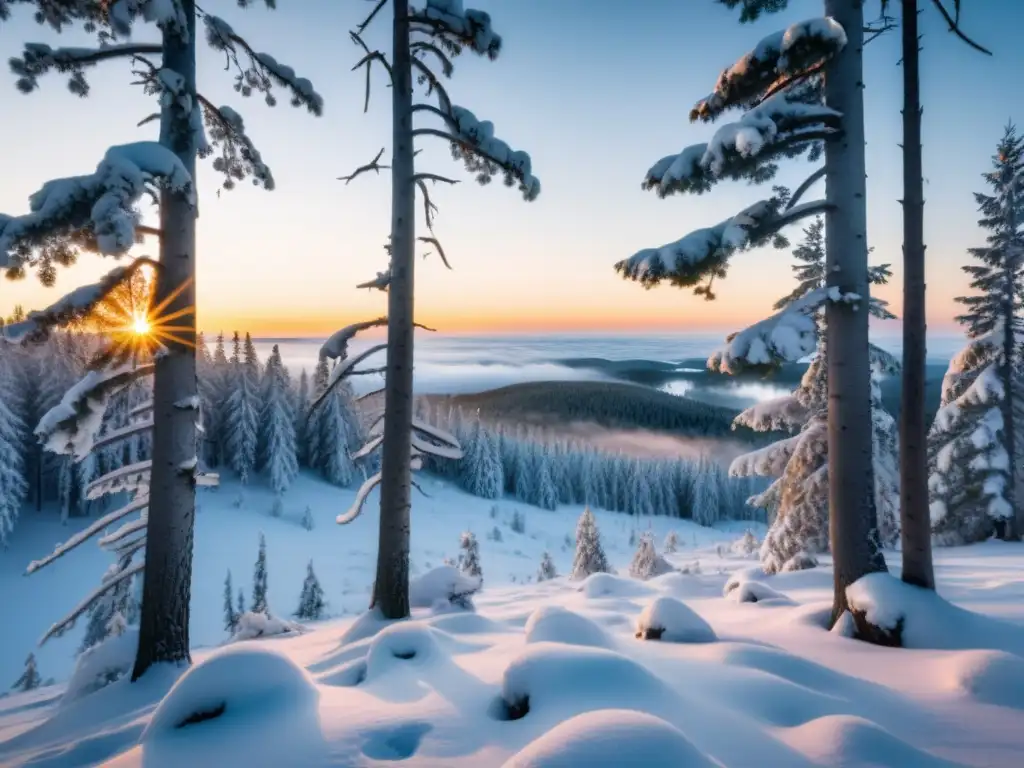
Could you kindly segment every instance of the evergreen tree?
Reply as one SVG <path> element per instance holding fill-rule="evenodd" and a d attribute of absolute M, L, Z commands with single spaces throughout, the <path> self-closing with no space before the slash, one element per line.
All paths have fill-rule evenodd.
<path fill-rule="evenodd" d="M 1024 399 L 1024 379 L 1021 375 L 1020 341 L 1024 334 L 1024 142 L 1011 125 L 1006 127 L 993 161 L 993 169 L 983 176 L 992 194 L 976 193 L 975 198 L 982 216 L 978 224 L 988 232 L 986 246 L 968 250 L 977 263 L 962 268 L 971 278 L 972 295 L 956 298 L 966 309 L 956 320 L 966 329 L 970 344 L 952 362 L 944 379 L 941 406 L 929 435 L 931 516 L 933 531 L 941 544 L 969 543 L 996 534 L 1012 540 L 1024 535 L 1024 502 L 1017 498 L 1015 463 L 1021 453 L 1018 421 Z"/>
<path fill-rule="evenodd" d="M 234 594 L 230 570 L 228 570 L 224 585 L 224 599 L 223 603 L 224 617 L 224 629 L 230 634 L 234 634 L 237 629 L 240 614 L 234 610 L 233 601 Z"/>
<path fill-rule="evenodd" d="M 717 466 L 708 460 L 702 457 L 699 465 L 694 487 L 693 519 L 695 523 L 706 526 L 714 524 L 719 518 L 720 494 L 720 485 Z"/>
<path fill-rule="evenodd" d="M 675 553 L 678 549 L 678 536 L 674 530 L 671 530 L 666 536 L 663 546 L 665 553 Z"/>
<path fill-rule="evenodd" d="M 546 443 L 538 443 L 533 453 L 533 470 L 535 474 L 535 481 L 534 488 L 535 496 L 532 503 L 541 508 L 553 511 L 557 509 L 558 495 L 553 478 L 550 446 Z"/>
<path fill-rule="evenodd" d="M 588 506 L 581 515 L 577 524 L 576 539 L 576 549 L 570 578 L 574 580 L 581 580 L 594 573 L 603 572 L 612 572 L 600 541 L 600 537 L 595 518 Z"/>
<path fill-rule="evenodd" d="M 239 617 L 246 612 L 245 601 L 243 591 L 240 587 L 237 594 L 236 609 L 236 613 Z"/>
<path fill-rule="evenodd" d="M 552 579 L 557 577 L 557 573 L 556 568 L 550 553 L 546 549 L 543 553 L 537 576 L 538 582 Z"/>
<path fill-rule="evenodd" d="M 307 505 L 304 510 L 302 520 L 301 518 L 301 523 L 304 529 L 308 531 L 312 531 L 316 525 L 312 514 L 311 507 Z"/>
<path fill-rule="evenodd" d="M 304 368 L 300 373 L 296 395 L 295 420 L 296 458 L 299 466 L 309 467 L 309 441 L 308 418 L 311 401 L 310 382 L 307 372 Z"/>
<path fill-rule="evenodd" d="M 243 483 L 247 483 L 256 468 L 259 415 L 257 380 L 250 368 L 250 363 L 241 359 L 239 333 L 234 333 L 234 352 L 230 361 L 231 369 L 230 383 L 231 391 L 225 403 L 224 416 L 224 429 L 227 464 L 236 472 Z M 247 344 L 251 346 L 251 339 Z"/>
<path fill-rule="evenodd" d="M 36 659 L 33 653 L 30 653 L 26 659 L 24 671 L 17 681 L 12 685 L 12 689 L 22 692 L 27 692 L 37 689 L 42 683 L 42 679 L 38 671 Z"/>
<path fill-rule="evenodd" d="M 324 456 L 322 445 L 324 410 L 325 403 L 321 402 L 316 409 L 309 412 L 306 425 L 307 461 L 310 468 L 320 471 L 324 462 Z M 330 374 L 329 364 L 327 358 L 320 358 L 314 372 L 312 383 L 312 399 L 316 400 L 326 390 Z"/>
<path fill-rule="evenodd" d="M 259 425 L 260 441 L 263 452 L 261 463 L 263 471 L 268 475 L 271 488 L 277 496 L 274 509 L 279 510 L 281 495 L 288 489 L 298 472 L 296 453 L 295 420 L 289 395 L 289 386 L 281 359 L 278 345 L 275 344 L 267 363 L 263 386 L 263 409 Z"/>
<path fill-rule="evenodd" d="M 461 552 L 458 559 L 458 566 L 461 571 L 469 576 L 482 578 L 482 572 L 479 554 L 479 546 L 475 535 L 471 532 L 462 532 L 460 539 L 460 546 Z"/>
<path fill-rule="evenodd" d="M 264 534 L 260 532 L 258 556 L 254 567 L 253 588 L 251 602 L 251 612 L 270 615 L 267 599 L 267 577 L 266 544 Z"/>
<path fill-rule="evenodd" d="M 15 402 L 14 391 L 16 386 L 9 354 L 0 354 L 0 548 L 6 548 L 9 535 L 19 514 L 28 492 L 28 485 L 23 457 L 23 448 L 26 438 L 26 427 L 8 404 Z"/>
<path fill-rule="evenodd" d="M 298 609 L 293 615 L 300 620 L 319 620 L 322 616 L 326 604 L 323 591 L 314 571 L 311 559 L 307 566 L 307 572 L 300 596 Z"/>
<path fill-rule="evenodd" d="M 629 572 L 630 576 L 637 579 L 646 580 L 672 571 L 673 569 L 656 551 L 651 533 L 646 532 L 641 535 L 638 546 L 630 566 Z"/>
<path fill-rule="evenodd" d="M 643 516 L 649 517 L 654 515 L 654 507 L 652 495 L 650 478 L 641 461 L 638 459 L 631 463 L 629 471 L 629 486 L 628 493 L 629 503 L 628 512 L 638 517 Z"/>
<path fill-rule="evenodd" d="M 318 445 L 320 462 L 319 468 L 325 479 L 332 484 L 342 487 L 349 487 L 355 482 L 357 475 L 357 468 L 350 454 L 350 448 L 354 437 L 351 433 L 351 421 L 346 411 L 346 394 L 343 387 L 337 387 L 320 406 L 320 437 Z"/>

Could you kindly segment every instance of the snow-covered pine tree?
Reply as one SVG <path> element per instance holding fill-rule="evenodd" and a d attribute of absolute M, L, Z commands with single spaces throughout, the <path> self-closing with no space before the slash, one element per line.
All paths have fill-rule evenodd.
<path fill-rule="evenodd" d="M 798 360 L 814 351 L 815 327 L 806 310 L 825 304 L 828 317 L 829 377 L 833 397 L 829 399 L 830 510 L 836 574 L 832 623 L 847 610 L 846 587 L 868 573 L 887 570 L 877 543 L 871 456 L 872 441 L 867 307 L 857 298 L 869 295 L 866 231 L 863 82 L 864 11 L 862 2 L 825 0 L 825 17 L 800 22 L 763 39 L 752 51 L 722 72 L 712 93 L 693 107 L 690 120 L 713 121 L 734 107 L 748 110 L 736 123 L 721 126 L 708 143 L 692 146 L 662 159 L 649 170 L 643 186 L 664 196 L 679 192 L 704 193 L 721 179 L 744 179 L 758 183 L 774 178 L 780 158 L 807 154 L 813 162 L 825 153 L 825 166 L 811 174 L 794 192 L 776 186 L 773 195 L 710 228 L 702 229 L 664 247 L 644 250 L 616 264 L 617 271 L 649 288 L 665 280 L 680 286 L 697 286 L 696 292 L 711 299 L 714 278 L 724 276 L 733 253 L 767 244 L 786 245 L 781 229 L 805 217 L 825 213 L 829 286 L 791 305 L 774 316 L 730 338 L 727 348 L 713 359 L 718 369 L 726 372 L 773 362 Z M 787 0 L 743 0 L 743 22 L 787 8 Z M 827 178 L 826 199 L 801 204 L 802 196 L 821 178 Z M 857 617 L 859 636 L 877 638 L 862 617 Z M 740 0 L 725 0 L 732 7 Z"/>
<path fill-rule="evenodd" d="M 240 614 L 235 611 L 233 603 L 234 595 L 231 573 L 228 569 L 226 576 L 224 586 L 223 604 L 224 620 L 224 630 L 233 635 L 237 629 Z"/>
<path fill-rule="evenodd" d="M 368 53 L 360 62 L 368 71 L 376 61 L 389 73 L 392 100 L 391 111 L 394 142 L 390 166 L 392 179 L 392 229 L 388 246 L 390 267 L 369 284 L 388 291 L 388 332 L 380 500 L 380 540 L 374 598 L 385 617 L 393 619 L 408 617 L 409 517 L 413 462 L 410 444 L 414 437 L 413 359 L 414 337 L 414 270 L 416 241 L 428 242 L 447 265 L 445 253 L 433 232 L 434 207 L 428 192 L 427 182 L 455 183 L 451 178 L 415 171 L 416 140 L 430 136 L 448 143 L 454 156 L 484 185 L 499 174 L 509 186 L 517 185 L 527 201 L 537 198 L 541 184 L 532 174 L 530 157 L 495 137 L 492 123 L 479 120 L 471 111 L 452 102 L 442 81 L 453 73 L 452 56 L 466 50 L 495 60 L 502 48 L 502 38 L 493 30 L 489 13 L 463 7 L 461 0 L 426 0 L 420 8 L 410 8 L 410 0 L 390 0 L 393 12 L 393 34 L 391 50 Z M 415 198 L 418 191 L 423 195 L 429 236 L 417 238 L 415 231 Z M 380 0 L 351 36 L 365 52 L 369 51 L 361 35 L 389 0 Z M 414 82 L 426 84 L 426 95 L 436 97 L 436 104 L 414 100 Z M 349 182 L 365 171 L 378 169 L 382 152 L 371 162 L 344 178 Z M 444 127 L 413 125 L 419 117 L 438 118 Z M 436 61 L 440 64 L 440 77 L 429 62 Z"/>
<path fill-rule="evenodd" d="M 343 387 L 337 387 L 328 393 L 319 408 L 319 421 L 320 435 L 317 443 L 320 463 L 318 467 L 323 476 L 328 482 L 341 487 L 350 487 L 357 479 L 357 469 L 350 451 L 353 437 L 350 433 L 352 423 L 346 411 L 346 393 Z"/>
<path fill-rule="evenodd" d="M 296 454 L 295 421 L 290 394 L 290 387 L 281 358 L 278 345 L 274 344 L 266 365 L 263 384 L 263 409 L 259 424 L 260 443 L 262 447 L 261 468 L 268 477 L 271 489 L 275 494 L 274 508 L 276 515 L 280 514 L 282 502 L 280 497 L 287 490 L 298 473 L 298 466 Z"/>
<path fill-rule="evenodd" d="M 552 579 L 557 577 L 557 571 L 551 555 L 546 549 L 542 554 L 542 558 L 539 567 L 537 577 L 538 582 Z"/>
<path fill-rule="evenodd" d="M 736 477 L 767 477 L 774 481 L 766 490 L 750 498 L 747 504 L 770 512 L 774 519 L 760 551 L 762 566 L 769 573 L 817 564 L 813 556 L 829 550 L 828 441 L 828 358 L 825 340 L 825 313 L 821 307 L 805 309 L 814 326 L 817 354 L 793 394 L 756 404 L 736 417 L 733 427 L 745 426 L 756 431 L 787 431 L 795 434 L 733 460 L 729 472 Z M 878 529 L 883 546 L 893 546 L 899 535 L 898 508 L 899 493 L 894 419 L 882 407 L 877 381 L 872 380 L 874 480 Z M 781 312 L 822 290 L 826 283 L 826 259 L 822 220 L 818 218 L 804 230 L 804 240 L 792 251 L 797 263 L 793 265 L 797 286 L 774 305 Z M 875 376 L 893 373 L 899 368 L 894 358 L 875 346 L 870 347 Z M 882 320 L 893 317 L 882 300 L 871 298 L 869 312 Z M 871 268 L 871 284 L 885 284 L 890 274 L 887 264 Z"/>
<path fill-rule="evenodd" d="M 629 569 L 630 576 L 637 579 L 646 580 L 675 570 L 656 551 L 653 539 L 653 535 L 649 532 L 644 532 L 640 537 L 638 545 Z"/>
<path fill-rule="evenodd" d="M 991 193 L 974 194 L 982 216 L 978 224 L 988 232 L 986 245 L 968 251 L 977 262 L 962 268 L 972 279 L 973 295 L 956 298 L 966 309 L 957 319 L 970 339 L 968 346 L 952 360 L 943 382 L 940 407 L 929 435 L 931 519 L 937 543 L 947 545 L 975 542 L 996 534 L 1008 539 L 1024 535 L 1024 501 L 1015 485 L 1014 459 L 1020 456 L 1018 425 L 1024 399 L 1024 379 L 1021 375 L 1021 341 L 1024 337 L 1024 141 L 1011 125 L 1006 127 L 993 160 L 993 169 L 983 175 Z"/>
<path fill-rule="evenodd" d="M 321 446 L 321 436 L 323 432 L 323 410 L 322 399 L 327 391 L 330 374 L 330 367 L 326 357 L 321 357 L 318 362 L 313 374 L 311 390 L 312 394 L 312 400 L 306 413 L 306 446 L 307 467 L 319 471 L 323 464 L 323 452 Z M 322 403 L 314 406 L 313 403 Z"/>
<path fill-rule="evenodd" d="M 461 551 L 458 558 L 458 566 L 461 571 L 467 575 L 480 578 L 482 581 L 482 571 L 479 553 L 479 545 L 475 535 L 471 532 L 467 531 L 462 533 L 460 539 L 460 547 Z"/>
<path fill-rule="evenodd" d="M 679 542 L 677 533 L 673 530 L 667 534 L 663 544 L 663 548 L 666 553 L 675 553 L 678 548 Z"/>
<path fill-rule="evenodd" d="M 304 529 L 308 531 L 312 531 L 316 525 L 312 514 L 311 507 L 307 505 L 304 510 L 301 520 L 301 524 Z"/>
<path fill-rule="evenodd" d="M 323 590 L 314 571 L 312 559 L 307 565 L 307 572 L 300 595 L 298 608 L 294 614 L 295 618 L 302 620 L 318 620 L 322 617 L 326 604 Z"/>
<path fill-rule="evenodd" d="M 535 495 L 531 502 L 540 508 L 553 511 L 557 509 L 558 501 L 558 495 L 552 469 L 552 456 L 550 442 L 537 442 L 532 448 L 532 470 L 534 474 L 533 488 Z"/>
<path fill-rule="evenodd" d="M 577 525 L 576 536 L 576 547 L 570 579 L 575 580 L 583 579 L 594 573 L 604 572 L 609 573 L 613 572 L 608 562 L 601 543 L 596 521 L 590 509 L 586 507 L 580 517 Z"/>
<path fill-rule="evenodd" d="M 15 402 L 14 391 L 16 384 L 12 367 L 13 363 L 12 356 L 0 347 L 0 549 L 6 548 L 8 539 L 28 492 L 22 449 L 25 442 L 25 426 L 8 404 Z"/>
<path fill-rule="evenodd" d="M 231 390 L 224 407 L 224 429 L 227 464 L 237 473 L 242 483 L 246 484 L 256 469 L 259 416 L 259 401 L 258 384 L 241 352 L 240 333 L 234 332 L 234 351 L 231 358 Z"/>
<path fill-rule="evenodd" d="M 236 613 L 239 617 L 246 612 L 246 608 L 244 595 L 243 591 L 241 587 L 239 587 L 237 596 L 236 607 Z"/>
<path fill-rule="evenodd" d="M 196 7 L 194 0 L 147 0 L 109 5 L 94 3 L 54 4 L 36 0 L 37 18 L 59 31 L 80 22 L 99 33 L 101 48 L 57 48 L 34 44 L 10 62 L 23 92 L 35 91 L 41 76 L 55 70 L 68 75 L 72 91 L 82 96 L 89 92 L 84 70 L 100 61 L 131 59 L 147 92 L 160 98 L 160 142 L 139 142 L 109 149 L 96 174 L 47 184 L 27 217 L 4 217 L 0 226 L 0 267 L 19 277 L 29 267 L 38 266 L 44 282 L 53 283 L 55 264 L 68 264 L 81 248 L 119 256 L 127 251 L 145 234 L 159 235 L 160 263 L 154 300 L 160 314 L 148 324 L 165 349 L 156 364 L 154 395 L 154 448 L 150 482 L 155 491 L 149 517 L 147 564 L 137 657 L 131 679 L 138 679 L 153 663 L 189 661 L 188 604 L 195 495 L 197 384 L 195 368 L 195 237 L 196 195 L 193 180 L 197 157 L 221 152 L 214 165 L 228 189 L 247 176 L 272 189 L 273 178 L 246 134 L 241 117 L 230 107 L 217 107 L 196 90 L 196 18 L 200 15 L 206 28 L 206 42 L 218 53 L 238 62 L 240 93 L 260 93 L 270 105 L 276 103 L 270 90 L 276 86 L 287 91 L 293 104 L 320 115 L 323 101 L 308 82 L 267 54 L 258 53 L 225 20 Z M 75 301 L 55 305 L 18 331 L 19 338 L 30 335 L 83 310 Z M 159 194 L 160 228 L 141 226 L 136 205 L 145 193 Z M 149 23 L 159 30 L 159 42 L 143 42 L 133 33 Z"/>
<path fill-rule="evenodd" d="M 17 681 L 12 685 L 12 689 L 21 692 L 26 692 L 34 690 L 42 685 L 42 679 L 37 668 L 37 662 L 34 653 L 30 653 L 26 659 L 24 671 Z"/>
<path fill-rule="evenodd" d="M 269 615 L 269 611 L 267 599 L 267 577 L 266 544 L 264 533 L 260 532 L 258 556 L 254 566 L 253 587 L 251 601 L 251 612 Z"/>
<path fill-rule="evenodd" d="M 212 454 L 208 460 L 211 466 L 218 467 L 226 463 L 226 453 L 224 419 L 225 404 L 230 393 L 231 367 L 226 352 L 223 332 L 218 332 L 212 354 L 212 363 L 208 371 L 208 380 L 205 385 L 208 392 L 209 402 L 204 404 L 204 421 Z M 202 379 L 199 386 L 203 386 Z"/>
<path fill-rule="evenodd" d="M 710 526 L 719 520 L 720 492 L 719 467 L 702 455 L 699 463 L 694 483 L 692 520 L 699 525 Z"/>
<path fill-rule="evenodd" d="M 294 426 L 296 445 L 296 457 L 298 465 L 302 467 L 309 467 L 309 408 L 311 401 L 310 380 L 308 374 L 304 368 L 299 376 L 295 398 L 295 419 Z"/>
<path fill-rule="evenodd" d="M 645 465 L 639 458 L 630 463 L 629 474 L 628 498 L 629 502 L 628 509 L 629 514 L 639 517 L 650 517 L 654 515 L 655 510 L 649 474 L 645 469 Z"/>

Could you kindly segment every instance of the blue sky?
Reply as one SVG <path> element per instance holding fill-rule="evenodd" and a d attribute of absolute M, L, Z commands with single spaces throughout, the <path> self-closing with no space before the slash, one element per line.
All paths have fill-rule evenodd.
<path fill-rule="evenodd" d="M 447 148 L 433 141 L 418 158 L 419 167 L 464 180 L 433 195 L 441 210 L 436 226 L 455 269 L 448 273 L 434 257 L 418 262 L 418 317 L 445 330 L 649 329 L 732 329 L 762 316 L 791 285 L 788 253 L 769 251 L 740 255 L 713 304 L 669 287 L 646 291 L 615 276 L 611 264 L 643 247 L 659 245 L 718 221 L 758 198 L 759 190 L 727 182 L 704 196 L 661 199 L 639 188 L 645 171 L 657 158 L 708 138 L 715 127 L 687 122 L 688 111 L 713 85 L 718 73 L 769 32 L 822 11 L 820 0 L 791 0 L 789 11 L 747 26 L 713 0 L 476 0 L 475 5 L 490 12 L 506 46 L 496 63 L 462 55 L 448 87 L 454 101 L 495 122 L 497 134 L 515 148 L 530 151 L 544 190 L 532 204 L 498 184 L 481 189 L 448 157 Z M 369 114 L 362 114 L 363 74 L 348 71 L 359 55 L 346 33 L 371 6 L 361 0 L 285 0 L 275 13 L 222 0 L 209 4 L 254 44 L 311 79 L 327 101 L 320 119 L 285 105 L 273 109 L 234 93 L 222 58 L 206 47 L 201 52 L 201 90 L 213 100 L 239 109 L 278 182 L 273 193 L 246 187 L 216 196 L 216 177 L 208 170 L 200 178 L 199 325 L 209 331 L 245 328 L 262 335 L 313 335 L 383 310 L 383 297 L 352 288 L 383 268 L 390 199 L 387 178 L 364 177 L 347 187 L 335 179 L 370 159 L 389 142 L 389 95 L 378 72 Z M 949 328 L 967 247 L 981 243 L 973 197 L 1004 125 L 1012 117 L 1024 122 L 1023 3 L 966 3 L 965 27 L 996 54 L 982 57 L 949 35 L 935 11 L 923 3 L 923 96 L 930 325 Z M 8 81 L 0 139 L 8 149 L 0 182 L 0 211 L 25 211 L 27 196 L 48 178 L 90 171 L 107 145 L 154 137 L 153 127 L 134 125 L 153 109 L 122 62 L 93 71 L 94 93 L 84 101 L 69 94 L 60 77 L 47 77 L 40 92 L 24 97 Z M 899 35 L 895 31 L 871 43 L 866 52 L 869 235 L 877 261 L 893 261 L 897 281 L 882 294 L 899 304 L 901 215 Z M 84 35 L 56 35 L 21 14 L 3 27 L 2 53 L 15 56 L 24 40 L 83 45 Z M 19 302 L 39 307 L 57 294 L 28 282 L 0 285 L 0 310 Z M 110 261 L 90 256 L 60 279 L 66 289 L 110 268 Z M 813 167 L 799 160 L 785 165 L 779 181 L 795 186 Z M 389 42 L 388 19 L 382 15 L 366 35 L 371 47 Z M 877 14 L 877 1 L 868 0 L 866 14 Z"/>

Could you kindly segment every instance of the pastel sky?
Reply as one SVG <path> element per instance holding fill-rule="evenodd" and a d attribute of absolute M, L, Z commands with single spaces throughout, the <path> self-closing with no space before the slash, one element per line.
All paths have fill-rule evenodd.
<path fill-rule="evenodd" d="M 714 127 L 688 123 L 687 112 L 713 85 L 718 73 L 769 32 L 822 11 L 820 0 L 791 0 L 789 12 L 741 26 L 736 14 L 709 0 L 474 0 L 491 14 L 506 47 L 495 63 L 464 54 L 448 87 L 454 101 L 495 122 L 498 137 L 531 154 L 544 191 L 533 204 L 498 183 L 482 189 L 451 160 L 445 146 L 432 141 L 418 158 L 418 168 L 460 177 L 464 183 L 433 193 L 441 210 L 436 227 L 455 270 L 448 272 L 434 256 L 417 262 L 417 319 L 446 331 L 657 330 L 733 329 L 763 316 L 792 283 L 789 253 L 767 250 L 738 256 L 716 302 L 706 303 L 687 291 L 663 287 L 649 292 L 616 276 L 611 265 L 641 248 L 660 245 L 728 216 L 758 198 L 758 189 L 727 182 L 704 196 L 661 199 L 639 188 L 646 169 L 661 156 L 708 139 Z M 384 310 L 384 295 L 353 289 L 383 267 L 390 201 L 388 178 L 366 176 L 347 186 L 337 180 L 389 144 L 389 93 L 376 75 L 369 114 L 362 114 L 364 74 L 348 71 L 360 55 L 346 35 L 370 6 L 366 2 L 323 0 L 279 3 L 279 11 L 238 10 L 232 1 L 209 3 L 254 44 L 311 79 L 327 102 L 322 119 L 283 104 L 273 109 L 234 93 L 222 58 L 203 46 L 199 87 L 211 100 L 238 108 L 278 183 L 273 193 L 246 186 L 217 196 L 217 177 L 207 168 L 200 178 L 198 325 L 207 331 L 242 329 L 264 336 L 314 336 Z M 981 242 L 973 197 L 1007 120 L 1024 120 L 1023 2 L 966 3 L 965 26 L 996 53 L 985 58 L 951 37 L 930 6 L 923 11 L 923 83 L 929 321 L 934 330 L 949 330 L 956 308 L 951 298 L 964 290 L 964 250 Z M 26 211 L 28 195 L 49 178 L 90 172 L 108 145 L 155 137 L 153 126 L 135 127 L 155 106 L 131 81 L 128 64 L 115 62 L 92 73 L 93 95 L 83 100 L 68 93 L 60 77 L 47 77 L 40 91 L 24 97 L 12 85 L 2 94 L 0 212 Z M 893 32 L 871 43 L 866 52 L 869 235 L 876 262 L 893 261 L 896 280 L 880 293 L 900 312 L 901 211 L 899 35 Z M 0 312 L 17 304 L 35 308 L 112 267 L 110 260 L 88 255 L 50 290 L 33 281 L 0 284 Z M 22 13 L 3 26 L 0 54 L 14 56 L 24 41 L 87 45 L 85 35 L 55 35 Z M 787 163 L 778 181 L 794 186 L 813 168 L 802 160 Z M 369 43 L 385 45 L 391 33 L 385 16 L 368 33 Z M 877 14 L 877 0 L 868 1 L 867 16 Z"/>

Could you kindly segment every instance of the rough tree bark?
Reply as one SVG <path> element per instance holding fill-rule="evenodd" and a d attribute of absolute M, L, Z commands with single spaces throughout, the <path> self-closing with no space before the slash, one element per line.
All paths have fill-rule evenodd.
<path fill-rule="evenodd" d="M 931 545 L 931 526 L 928 502 L 925 400 L 926 316 L 925 249 L 923 227 L 924 200 L 923 195 L 919 61 L 918 0 L 902 0 L 901 23 L 904 102 L 903 111 L 903 260 L 904 264 L 902 336 L 903 340 L 900 423 L 901 524 L 902 578 L 904 582 L 930 589 L 935 587 Z"/>
<path fill-rule="evenodd" d="M 846 588 L 866 574 L 886 570 L 878 539 L 873 477 L 871 394 L 869 361 L 867 301 L 827 303 L 828 392 L 828 440 L 830 499 L 830 535 L 834 566 L 834 598 L 832 624 L 847 610 Z M 827 280 L 844 294 L 855 293 L 866 298 L 869 293 L 866 230 L 866 189 L 863 78 L 863 0 L 825 0 L 825 13 L 843 26 L 849 42 L 826 68 L 826 99 L 829 106 L 843 113 L 842 134 L 826 142 L 826 196 L 831 206 L 826 216 Z M 860 636 L 870 639 L 863 618 L 855 616 Z"/>
<path fill-rule="evenodd" d="M 409 0 L 393 0 L 394 18 L 392 73 L 393 147 L 392 174 L 391 277 L 388 293 L 387 349 L 384 429 L 381 467 L 379 544 L 373 602 L 387 619 L 400 619 L 409 616 L 408 575 L 409 569 L 411 489 L 411 427 L 413 415 L 414 285 L 415 207 L 411 55 L 409 44 Z"/>
<path fill-rule="evenodd" d="M 164 341 L 169 353 L 155 362 L 152 466 L 139 641 L 132 679 L 137 681 L 154 663 L 189 664 L 189 604 L 191 587 L 195 498 L 194 470 L 189 466 L 197 452 L 196 431 L 197 410 L 175 406 L 197 395 L 195 347 L 195 207 L 186 199 L 163 190 L 160 205 L 161 235 L 160 258 L 161 269 L 157 272 L 154 305 L 158 307 L 175 294 L 159 314 L 173 317 L 173 335 L 183 341 Z M 195 38 L 195 0 L 180 0 L 188 22 L 188 40 L 164 32 L 163 66 L 180 74 L 187 92 L 196 93 Z M 163 107 L 160 142 L 176 154 L 194 179 L 196 167 L 196 144 L 188 114 L 172 105 Z"/>

